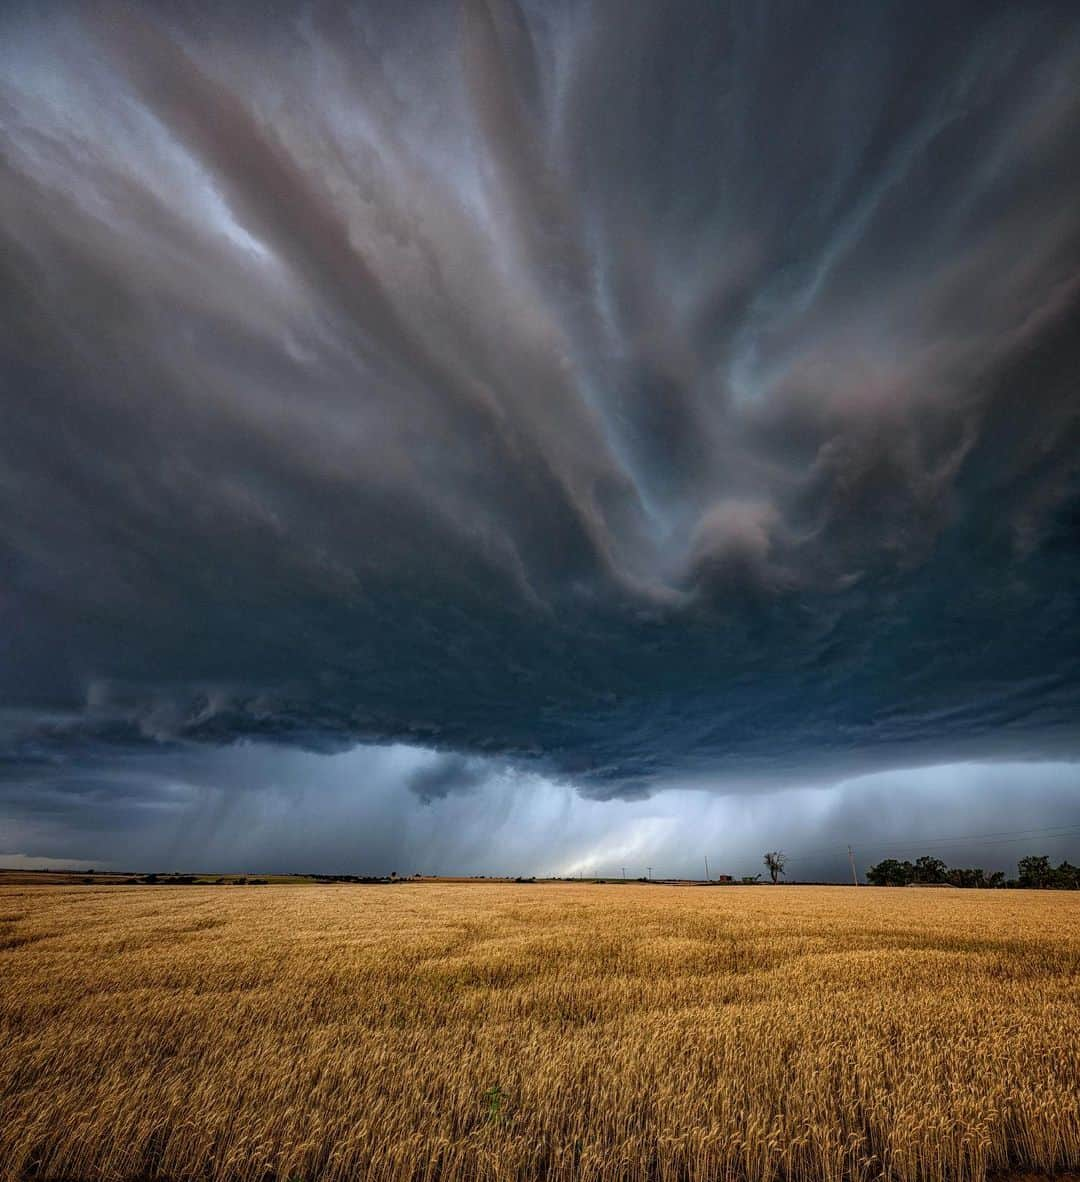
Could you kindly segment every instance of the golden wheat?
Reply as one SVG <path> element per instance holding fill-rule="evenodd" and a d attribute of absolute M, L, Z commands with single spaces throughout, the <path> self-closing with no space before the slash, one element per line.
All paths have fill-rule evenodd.
<path fill-rule="evenodd" d="M 693 1180 L 697 1182 L 983 1179 L 990 1167 L 1073 1168 L 1080 1164 L 1080 896 L 1045 893 L 817 888 L 407 884 L 390 887 L 7 888 L 0 896 L 0 1179 L 200 1179 L 228 1182 L 435 1179 Z"/>

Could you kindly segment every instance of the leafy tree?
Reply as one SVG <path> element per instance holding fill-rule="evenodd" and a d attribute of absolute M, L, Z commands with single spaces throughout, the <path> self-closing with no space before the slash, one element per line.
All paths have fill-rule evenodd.
<path fill-rule="evenodd" d="M 1080 867 L 1074 866 L 1065 860 L 1054 870 L 1052 884 L 1057 889 L 1080 889 Z"/>
<path fill-rule="evenodd" d="M 765 853 L 763 858 L 763 862 L 770 874 L 772 883 L 777 883 L 779 876 L 785 873 L 785 867 L 787 859 L 786 855 L 781 851 L 772 851 Z"/>
<path fill-rule="evenodd" d="M 896 865 L 895 860 L 887 860 L 869 867 L 866 872 L 866 877 L 869 885 L 882 886 L 890 885 L 888 878 L 891 869 L 891 865 Z"/>
<path fill-rule="evenodd" d="M 920 856 L 915 863 L 915 873 L 914 880 L 919 883 L 937 883 L 945 881 L 947 866 L 941 859 L 930 856 Z"/>
<path fill-rule="evenodd" d="M 909 861 L 901 862 L 895 859 L 887 859 L 867 869 L 866 878 L 871 885 L 890 886 L 905 886 L 915 881 L 915 866 Z"/>
<path fill-rule="evenodd" d="M 1021 859 L 1018 866 L 1019 878 L 1006 880 L 1002 871 L 988 873 L 982 868 L 948 867 L 938 858 L 923 855 L 916 862 L 887 859 L 869 868 L 866 877 L 869 884 L 883 886 L 943 883 L 962 888 L 991 889 L 1005 887 L 1022 887 L 1032 889 L 1080 889 L 1080 868 L 1064 861 L 1054 868 L 1047 856 L 1029 856 Z"/>
<path fill-rule="evenodd" d="M 1026 888 L 1043 889 L 1051 885 L 1053 873 L 1049 858 L 1045 856 L 1028 856 L 1021 859 L 1018 864 L 1019 878 L 1019 886 Z"/>
<path fill-rule="evenodd" d="M 1053 869 L 1047 885 L 1053 889 L 1080 889 L 1080 867 L 1074 866 L 1064 859 L 1057 867 Z"/>
<path fill-rule="evenodd" d="M 985 872 L 982 868 L 953 868 L 946 871 L 944 880 L 954 886 L 968 888 L 983 888 L 989 885 Z"/>

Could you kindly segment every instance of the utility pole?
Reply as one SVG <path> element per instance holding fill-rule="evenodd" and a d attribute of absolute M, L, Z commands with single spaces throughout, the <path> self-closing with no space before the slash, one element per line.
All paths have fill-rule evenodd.
<path fill-rule="evenodd" d="M 650 865 L 647 869 L 648 873 L 648 878 L 651 882 L 652 876 L 652 868 Z"/>
<path fill-rule="evenodd" d="M 706 882 L 710 880 L 709 868 L 707 854 L 704 859 L 705 863 L 705 876 Z"/>
<path fill-rule="evenodd" d="M 622 877 L 625 882 L 626 876 L 626 869 L 624 865 L 622 868 Z"/>
<path fill-rule="evenodd" d="M 849 844 L 847 847 L 854 886 L 859 886 L 859 881 L 857 873 L 852 846 Z"/>

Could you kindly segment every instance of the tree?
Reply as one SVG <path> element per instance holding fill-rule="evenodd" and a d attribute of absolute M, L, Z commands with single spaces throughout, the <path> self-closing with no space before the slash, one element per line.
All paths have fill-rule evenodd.
<path fill-rule="evenodd" d="M 888 886 L 905 886 L 915 881 L 916 867 L 909 861 L 901 862 L 895 859 L 887 859 L 867 869 L 866 879 L 871 885 Z"/>
<path fill-rule="evenodd" d="M 1073 866 L 1066 859 L 1054 870 L 1051 885 L 1058 889 L 1080 889 L 1080 867 Z"/>
<path fill-rule="evenodd" d="M 763 861 L 769 872 L 773 883 L 777 883 L 779 876 L 785 873 L 785 866 L 787 859 L 786 855 L 781 851 L 771 851 L 764 854 Z"/>
<path fill-rule="evenodd" d="M 1080 869 L 1066 861 L 1054 868 L 1047 856 L 1029 856 L 1021 859 L 1018 866 L 1019 878 L 1006 880 L 1003 871 L 988 872 L 981 868 L 948 867 L 941 860 L 930 856 L 921 856 L 916 862 L 888 859 L 868 868 L 866 876 L 870 884 L 880 886 L 903 886 L 917 884 L 946 883 L 954 887 L 984 889 L 1025 887 L 1031 889 L 1080 889 Z"/>
<path fill-rule="evenodd" d="M 1036 889 L 1080 889 L 1080 867 L 1073 866 L 1065 859 L 1056 867 L 1052 866 L 1047 856 L 1029 856 L 1021 859 L 1018 864 L 1019 878 L 1015 885 L 1023 888 Z"/>
<path fill-rule="evenodd" d="M 931 856 L 921 856 L 915 861 L 915 881 L 919 883 L 937 883 L 945 881 L 946 865 L 942 860 Z"/>
<path fill-rule="evenodd" d="M 1018 866 L 1020 887 L 1029 888 L 1045 888 L 1051 885 L 1053 874 L 1049 858 L 1045 856 L 1028 856 L 1019 860 Z"/>
<path fill-rule="evenodd" d="M 982 868 L 952 868 L 945 872 L 944 880 L 954 886 L 964 888 L 983 888 L 989 885 L 985 872 Z"/>

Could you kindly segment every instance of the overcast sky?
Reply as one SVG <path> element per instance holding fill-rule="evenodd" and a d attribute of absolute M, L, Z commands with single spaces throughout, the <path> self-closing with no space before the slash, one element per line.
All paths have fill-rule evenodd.
<path fill-rule="evenodd" d="M 794 877 L 843 875 L 849 842 L 868 855 L 929 853 L 1005 869 L 1032 849 L 1080 859 L 1080 12 L 1074 3 L 633 3 L 618 0 L 359 3 L 5 5 L 0 31 L 0 862 L 348 871 L 657 873 L 756 872 L 763 848 L 788 848 Z"/>

